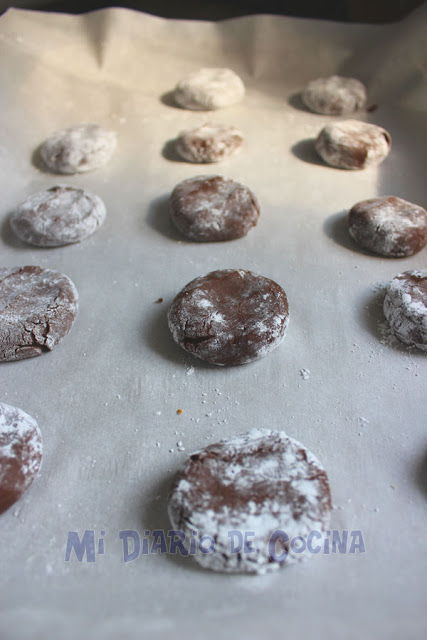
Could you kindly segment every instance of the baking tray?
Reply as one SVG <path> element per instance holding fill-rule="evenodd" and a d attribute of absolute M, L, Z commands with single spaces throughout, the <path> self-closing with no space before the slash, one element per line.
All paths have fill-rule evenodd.
<path fill-rule="evenodd" d="M 108 9 L 81 16 L 10 10 L 0 18 L 0 168 L 2 231 L 2 266 L 33 264 L 60 270 L 72 278 L 80 294 L 80 316 L 68 336 L 51 354 L 0 366 L 0 401 L 21 407 L 37 419 L 45 440 L 42 472 L 26 495 L 1 517 L 0 627 L 2 638 L 186 638 L 193 634 L 206 639 L 284 635 L 288 638 L 421 638 L 427 623 L 425 600 L 427 500 L 426 357 L 391 341 L 382 317 L 383 286 L 402 270 L 426 268 L 426 251 L 410 258 L 396 260 L 373 257 L 357 250 L 346 234 L 345 213 L 357 200 L 390 193 L 426 206 L 427 56 L 425 45 L 427 9 L 425 5 L 402 22 L 385 26 L 352 25 L 264 15 L 213 23 L 167 20 L 123 9 Z M 166 511 L 168 486 L 189 453 L 217 440 L 255 427 L 280 429 L 301 441 L 319 457 L 329 473 L 334 505 L 331 529 L 362 532 L 365 552 L 319 554 L 308 562 L 267 576 L 232 576 L 203 571 L 194 562 L 166 554 L 144 555 L 124 563 L 119 531 L 169 529 Z M 291 318 L 287 336 L 279 348 L 251 365 L 226 369 L 203 364 L 175 346 L 167 328 L 166 311 L 175 294 L 190 280 L 217 268 L 246 268 L 276 280 L 288 293 Z M 373 112 L 356 116 L 388 128 L 394 140 L 391 154 L 380 167 L 356 172 L 335 170 L 320 163 L 313 152 L 312 140 L 330 118 L 303 111 L 297 94 L 310 79 L 334 73 L 356 76 L 366 83 Z M 172 188 L 183 178 L 218 172 L 252 187 L 262 204 L 260 224 L 246 238 L 229 243 L 201 244 L 185 242 L 169 223 L 167 201 Z M 80 244 L 49 250 L 30 248 L 14 239 L 6 222 L 11 209 L 29 194 L 59 182 L 88 188 L 105 199 L 108 217 L 100 231 Z M 86 175 L 56 177 L 40 170 L 34 150 L 54 130 L 83 121 L 93 121 L 118 131 L 118 149 L 108 166 Z M 228 66 L 244 79 L 248 94 L 243 103 L 209 115 L 175 108 L 169 94 L 179 79 L 199 66 Z M 196 166 L 170 158 L 170 143 L 180 131 L 209 120 L 236 125 L 246 135 L 243 153 L 219 165 Z M 64 561 L 69 530 L 104 539 L 104 554 L 96 554 L 95 562 Z"/>

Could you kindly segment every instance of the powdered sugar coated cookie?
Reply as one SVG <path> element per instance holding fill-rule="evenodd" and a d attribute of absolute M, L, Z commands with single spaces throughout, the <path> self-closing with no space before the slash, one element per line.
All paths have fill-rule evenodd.
<path fill-rule="evenodd" d="M 362 201 L 354 205 L 349 213 L 348 220 L 349 231 L 354 240 L 363 248 L 387 257 L 405 257 L 413 255 L 427 245 L 427 212 L 421 207 L 394 196 L 385 196 Z"/>
<path fill-rule="evenodd" d="M 302 100 L 307 108 L 316 113 L 331 115 L 335 115 L 348 114 L 360 110 L 366 105 L 367 95 L 365 86 L 357 79 L 334 75 L 330 77 L 317 79 L 310 82 L 304 90 L 301 95 Z"/>
<path fill-rule="evenodd" d="M 54 173 L 71 174 L 90 171 L 106 164 L 110 159 L 116 146 L 116 133 L 95 124 L 83 123 L 54 133 L 41 145 L 40 154 L 46 166 Z"/>
<path fill-rule="evenodd" d="M 0 403 L 0 513 L 9 508 L 29 487 L 40 469 L 42 460 L 42 439 L 40 430 L 35 420 L 22 410 L 9 405 Z"/>
<path fill-rule="evenodd" d="M 173 301 L 168 313 L 169 327 L 174 339 L 183 349 L 208 362 L 218 365 L 238 365 L 251 362 L 266 355 L 278 346 L 284 337 L 289 321 L 289 308 L 286 294 L 282 288 L 274 281 L 249 271 L 230 269 L 224 269 L 211 272 L 188 283 Z"/>
<path fill-rule="evenodd" d="M 427 353 L 427 270 L 418 271 L 414 270 L 404 272 L 396 276 L 387 287 L 384 303 L 384 313 L 391 329 L 398 339 L 408 345 L 417 347 Z"/>
<path fill-rule="evenodd" d="M 78 310 L 78 294 L 73 282 L 65 275 L 59 272 L 34 266 L 11 268 L 0 268 L 0 361 L 19 360 L 36 356 L 53 349 L 68 333 L 77 316 Z"/>
<path fill-rule="evenodd" d="M 174 92 L 174 100 L 182 107 L 193 110 L 214 110 L 230 106 L 241 101 L 244 96 L 245 90 L 243 82 L 237 74 L 228 68 L 203 68 L 194 72 L 179 82 Z"/>
<path fill-rule="evenodd" d="M 257 224 L 260 214 L 260 206 L 254 193 L 247 187 L 231 179 L 220 176 L 198 176 L 180 182 L 174 189 L 171 195 L 170 204 L 171 219 L 177 228 L 189 239 L 200 242 L 227 241 L 243 237 Z"/>
<path fill-rule="evenodd" d="M 260 574 L 275 570 L 308 554 L 299 553 L 291 542 L 298 538 L 306 543 L 311 533 L 316 536 L 316 546 L 330 523 L 331 497 L 327 474 L 317 458 L 300 443 L 284 433 L 265 429 L 255 429 L 251 432 L 221 441 L 191 455 L 173 484 L 169 504 L 169 516 L 174 528 L 185 533 L 186 540 L 207 538 L 210 545 L 195 546 L 195 559 L 202 567 L 218 571 Z M 245 540 L 250 539 L 251 548 L 241 545 L 239 551 L 234 550 L 236 542 Z"/>
<path fill-rule="evenodd" d="M 390 152 L 391 146 L 391 136 L 386 130 L 376 125 L 354 120 L 347 120 L 332 123 L 322 129 L 315 143 L 316 150 L 322 159 L 328 164 L 335 167 L 345 169 L 362 169 L 380 164 Z"/>
<path fill-rule="evenodd" d="M 12 214 L 10 221 L 11 226 L 16 235 L 25 242 L 40 247 L 55 247 L 78 242 L 90 236 L 104 221 L 106 214 L 105 205 L 99 197 L 84 190 L 63 185 L 56 186 L 31 196 L 18 206 Z"/>
<path fill-rule="evenodd" d="M 175 144 L 176 150 L 181 157 L 189 162 L 198 163 L 210 163 L 219 162 L 237 153 L 241 148 L 243 141 L 243 136 L 239 130 L 234 127 L 207 123 L 199 127 L 182 132 L 178 137 Z"/>

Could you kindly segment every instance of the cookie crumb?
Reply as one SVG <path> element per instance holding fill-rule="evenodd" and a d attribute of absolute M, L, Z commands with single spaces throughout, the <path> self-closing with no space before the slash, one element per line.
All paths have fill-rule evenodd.
<path fill-rule="evenodd" d="M 176 415 L 181 415 L 183 412 L 183 410 L 179 408 L 180 409 L 177 409 L 176 413 L 178 414 Z"/>
<path fill-rule="evenodd" d="M 161 297 L 160 297 L 155 301 L 156 305 L 157 303 L 161 303 L 163 302 L 163 298 Z"/>

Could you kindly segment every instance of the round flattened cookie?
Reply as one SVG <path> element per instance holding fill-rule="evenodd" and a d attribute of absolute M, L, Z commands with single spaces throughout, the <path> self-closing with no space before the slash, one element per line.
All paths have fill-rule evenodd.
<path fill-rule="evenodd" d="M 0 361 L 12 361 L 37 356 L 46 351 L 52 350 L 70 330 L 78 314 L 78 293 L 73 283 L 65 274 L 36 266 L 25 266 L 13 268 L 0 268 Z"/>
<path fill-rule="evenodd" d="M 277 347 L 284 337 L 289 319 L 289 308 L 286 294 L 276 282 L 249 271 L 228 269 L 211 272 L 188 283 L 175 298 L 168 312 L 168 323 L 174 339 L 182 348 L 205 361 L 218 365 L 238 365 L 248 363 L 264 356 Z"/>
<path fill-rule="evenodd" d="M 427 353 L 427 270 L 422 271 L 407 271 L 396 276 L 387 287 L 384 303 L 384 313 L 391 329 L 398 339 L 408 345 L 417 347 Z"/>
<path fill-rule="evenodd" d="M 0 403 L 0 514 L 18 500 L 31 484 L 36 476 L 41 466 L 42 458 L 42 439 L 40 430 L 35 420 L 30 416 L 20 409 Z"/>
<path fill-rule="evenodd" d="M 245 89 L 243 82 L 237 74 L 228 68 L 202 68 L 183 79 L 176 87 L 174 93 L 174 98 L 177 104 L 184 108 L 194 110 L 214 110 L 230 106 L 241 101 L 244 97 Z"/>
<path fill-rule="evenodd" d="M 221 441 L 191 455 L 173 483 L 169 503 L 169 516 L 174 529 L 184 532 L 187 542 L 193 538 L 203 543 L 195 545 L 194 556 L 197 562 L 207 569 L 238 573 L 264 573 L 276 570 L 288 563 L 308 555 L 311 532 L 318 548 L 329 524 L 331 509 L 331 496 L 327 474 L 317 458 L 300 443 L 283 433 L 264 429 L 255 429 L 249 433 Z M 235 547 L 245 539 L 245 533 L 253 549 Z M 306 544 L 305 552 L 298 552 L 295 539 Z"/>
<path fill-rule="evenodd" d="M 177 153 L 184 159 L 190 162 L 197 163 L 210 163 L 219 162 L 237 153 L 241 148 L 243 141 L 243 136 L 239 130 L 234 127 L 208 123 L 194 129 L 182 132 L 176 139 L 175 146 Z"/>
<path fill-rule="evenodd" d="M 252 227 L 256 226 L 260 215 L 260 208 L 257 198 L 249 188 L 237 182 L 222 176 L 198 176 L 180 182 L 173 190 L 170 200 L 170 207 L 171 219 L 180 232 L 193 241 L 204 242 L 227 241 L 244 237 Z"/>
<path fill-rule="evenodd" d="M 99 197 L 84 190 L 66 186 L 56 186 L 33 195 L 28 198 L 14 210 L 10 219 L 10 223 L 14 232 L 20 239 L 29 244 L 41 247 L 55 247 L 78 242 L 90 236 L 104 221 L 106 214 L 105 205 Z"/>
<path fill-rule="evenodd" d="M 311 81 L 300 95 L 305 106 L 313 112 L 321 114 L 334 115 L 348 114 L 359 110 L 366 106 L 367 94 L 365 86 L 357 79 L 338 76 L 336 75 L 326 78 L 321 78 Z"/>
<path fill-rule="evenodd" d="M 361 201 L 353 206 L 348 215 L 348 225 L 350 234 L 361 247 L 383 256 L 390 257 L 405 257 L 413 255 L 427 245 L 427 212 L 422 207 L 394 196 L 385 196 Z"/>
<path fill-rule="evenodd" d="M 388 154 L 391 148 L 391 136 L 386 130 L 376 125 L 354 120 L 347 120 L 329 124 L 322 129 L 315 143 L 316 150 L 322 159 L 331 166 L 343 169 L 361 169 L 380 164 Z"/>
<path fill-rule="evenodd" d="M 54 173 L 71 174 L 90 171 L 106 164 L 110 159 L 116 146 L 116 133 L 95 124 L 83 123 L 54 133 L 40 146 L 40 154 L 47 168 Z"/>

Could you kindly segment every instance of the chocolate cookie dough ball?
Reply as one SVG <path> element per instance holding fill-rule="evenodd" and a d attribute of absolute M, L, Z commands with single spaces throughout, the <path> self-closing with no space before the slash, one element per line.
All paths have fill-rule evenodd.
<path fill-rule="evenodd" d="M 243 237 L 257 224 L 260 213 L 260 208 L 257 198 L 249 188 L 233 180 L 220 176 L 198 176 L 180 182 L 173 190 L 170 200 L 170 212 L 173 223 L 181 233 L 191 240 L 201 242 L 228 241 Z"/>
<path fill-rule="evenodd" d="M 225 572 L 261 574 L 276 570 L 308 554 L 310 550 L 310 534 L 315 531 L 317 548 L 329 524 L 332 505 L 327 474 L 318 459 L 300 443 L 283 433 L 266 429 L 255 429 L 251 432 L 221 441 L 191 455 L 173 484 L 169 502 L 169 516 L 174 529 L 184 532 L 187 543 L 193 539 L 198 542 L 194 550 L 194 558 L 204 568 Z M 244 544 L 245 534 L 249 534 L 250 548 Z M 306 553 L 299 551 L 304 543 Z M 297 551 L 296 540 L 300 545 Z"/>
<path fill-rule="evenodd" d="M 365 107 L 367 99 L 367 94 L 365 86 L 357 79 L 334 75 L 330 77 L 317 79 L 310 82 L 301 94 L 301 98 L 305 106 L 313 112 L 321 114 L 332 115 L 336 115 L 349 114 L 357 111 Z"/>
<path fill-rule="evenodd" d="M 174 300 L 168 314 L 168 323 L 174 339 L 182 348 L 199 358 L 216 365 L 238 365 L 248 363 L 264 356 L 277 347 L 284 337 L 289 319 L 289 308 L 286 294 L 280 286 L 272 280 L 249 271 L 228 269 L 211 272 L 188 283 Z"/>
<path fill-rule="evenodd" d="M 104 221 L 106 214 L 105 205 L 99 197 L 84 190 L 62 185 L 54 187 L 32 195 L 17 207 L 11 216 L 10 223 L 14 232 L 20 239 L 29 244 L 40 247 L 56 247 L 78 242 L 90 236 Z"/>
<path fill-rule="evenodd" d="M 56 271 L 35 266 L 12 268 L 0 268 L 0 361 L 19 360 L 36 356 L 53 349 L 69 332 L 78 314 L 78 294 L 73 282 L 65 275 Z"/>
<path fill-rule="evenodd" d="M 421 207 L 394 196 L 385 196 L 361 201 L 353 206 L 349 213 L 348 224 L 350 234 L 357 243 L 363 248 L 386 257 L 405 257 L 413 255 L 427 245 L 427 212 Z"/>
<path fill-rule="evenodd" d="M 362 169 L 380 164 L 388 154 L 391 148 L 391 136 L 386 130 L 378 126 L 354 120 L 346 120 L 328 125 L 322 129 L 315 143 L 316 150 L 322 159 L 331 166 L 343 169 Z"/>
<path fill-rule="evenodd" d="M 71 174 L 90 171 L 106 164 L 110 159 L 116 146 L 116 133 L 95 124 L 83 123 L 54 133 L 40 146 L 40 154 L 47 168 L 53 173 L 66 174 Z"/>
<path fill-rule="evenodd" d="M 40 469 L 42 460 L 42 439 L 39 427 L 33 418 L 20 409 L 0 403 L 0 513 L 2 513 L 18 500 L 29 487 Z"/>
<path fill-rule="evenodd" d="M 398 339 L 408 345 L 417 347 L 427 353 L 427 270 L 417 271 L 413 270 L 402 273 L 395 277 L 388 286 L 384 301 L 384 313 L 391 329 Z"/>
<path fill-rule="evenodd" d="M 196 163 L 212 163 L 219 162 L 236 154 L 241 148 L 243 141 L 243 136 L 239 130 L 230 126 L 207 123 L 197 128 L 182 132 L 176 140 L 175 144 L 176 152 L 186 161 Z"/>
<path fill-rule="evenodd" d="M 214 110 L 230 106 L 239 102 L 243 99 L 245 91 L 244 85 L 238 74 L 227 68 L 203 68 L 191 74 L 179 82 L 174 91 L 174 98 L 177 104 L 184 108 L 194 110 Z"/>

